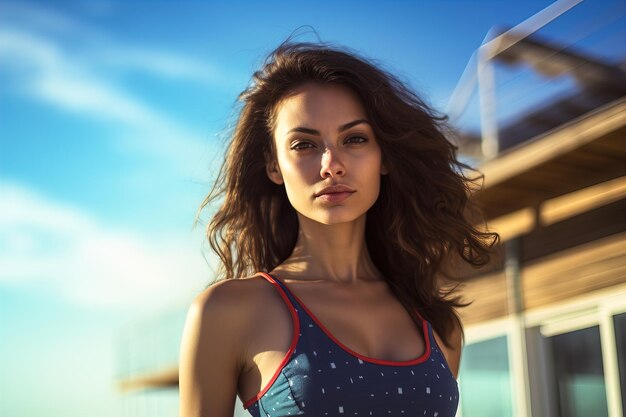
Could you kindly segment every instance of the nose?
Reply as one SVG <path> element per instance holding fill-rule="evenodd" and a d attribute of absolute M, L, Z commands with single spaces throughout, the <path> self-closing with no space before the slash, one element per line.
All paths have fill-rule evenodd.
<path fill-rule="evenodd" d="M 320 173 L 322 178 L 328 177 L 343 176 L 345 172 L 345 168 L 342 162 L 338 156 L 336 152 L 332 152 L 327 147 L 322 155 L 321 164 L 321 168 Z"/>

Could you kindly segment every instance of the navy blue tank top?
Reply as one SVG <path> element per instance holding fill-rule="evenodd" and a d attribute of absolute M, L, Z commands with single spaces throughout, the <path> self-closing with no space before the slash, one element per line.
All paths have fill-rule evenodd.
<path fill-rule="evenodd" d="M 426 347 L 425 351 L 420 357 L 407 361 L 393 361 L 370 358 L 356 353 L 338 341 L 284 283 L 268 274 L 258 272 L 277 289 L 290 310 L 293 321 L 293 338 L 289 349 L 272 378 L 262 390 L 243 404 L 253 417 L 306 416 L 313 417 L 338 416 L 371 416 L 454 417 L 458 404 L 458 384 L 433 336 L 431 324 L 415 312 L 416 316 L 422 324 L 421 328 Z"/>

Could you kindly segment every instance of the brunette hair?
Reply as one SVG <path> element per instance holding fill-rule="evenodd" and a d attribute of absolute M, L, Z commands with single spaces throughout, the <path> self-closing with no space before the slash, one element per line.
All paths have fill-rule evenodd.
<path fill-rule="evenodd" d="M 287 259 L 295 246 L 299 227 L 296 211 L 289 202 L 284 186 L 273 183 L 266 174 L 266 162 L 275 159 L 273 132 L 276 105 L 303 83 L 336 84 L 350 88 L 361 100 L 379 145 L 388 174 L 382 176 L 379 197 L 367 213 L 365 237 L 370 256 L 401 303 L 411 311 L 416 308 L 448 345 L 450 332 L 455 323 L 462 324 L 454 308 L 467 306 L 455 292 L 460 283 L 444 271 L 446 262 L 453 255 L 476 268 L 487 264 L 493 246 L 500 240 L 497 234 L 478 230 L 469 215 L 473 179 L 467 177 L 462 170 L 472 168 L 456 159 L 457 146 L 447 139 L 446 117 L 438 115 L 416 94 L 396 77 L 352 51 L 323 43 L 287 42 L 282 44 L 268 56 L 262 68 L 254 73 L 252 83 L 238 96 L 242 105 L 224 160 L 212 189 L 199 208 L 198 213 L 220 196 L 224 199 L 207 227 L 208 241 L 221 260 L 218 278 L 232 279 L 250 275 L 258 271 L 270 271 Z M 444 290 L 444 280 L 453 287 Z"/>

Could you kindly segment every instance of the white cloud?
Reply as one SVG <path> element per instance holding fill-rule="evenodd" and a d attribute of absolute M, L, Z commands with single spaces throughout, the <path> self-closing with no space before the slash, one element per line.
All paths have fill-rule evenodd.
<path fill-rule="evenodd" d="M 156 51 L 140 47 L 128 46 L 123 48 L 107 46 L 102 48 L 96 58 L 104 65 L 123 67 L 127 69 L 133 69 L 188 81 L 193 81 L 214 87 L 221 87 L 224 81 L 228 82 L 232 81 L 232 77 L 222 74 L 213 66 L 199 60 L 186 57 L 162 51 Z"/>
<path fill-rule="evenodd" d="M 34 29 L 43 29 L 61 34 L 66 34 L 81 31 L 84 33 L 89 33 L 92 37 L 98 35 L 96 31 L 88 28 L 80 23 L 80 22 L 50 8 L 44 8 L 39 5 L 25 1 L 4 1 L 1 5 L 2 19 L 6 21 L 19 22 L 22 24 L 27 25 Z"/>
<path fill-rule="evenodd" d="M 3 3 L 0 21 L 4 27 L 13 26 L 39 37 L 51 40 L 59 45 L 71 42 L 75 45 L 82 46 L 80 53 L 85 62 L 93 66 L 115 68 L 126 70 L 140 70 L 147 74 L 176 79 L 180 81 L 200 83 L 213 88 L 221 88 L 238 78 L 230 71 L 223 71 L 211 63 L 184 55 L 148 46 L 135 44 L 127 41 L 123 42 L 96 26 L 88 24 L 86 19 L 80 20 L 69 15 L 37 4 L 22 1 Z"/>
<path fill-rule="evenodd" d="M 201 253 L 202 230 L 193 235 L 141 236 L 130 231 L 112 228 L 74 207 L 48 198 L 20 184 L 0 180 L 0 228 L 3 232 L 0 241 L 0 285 L 13 285 L 34 287 L 63 297 L 82 306 L 93 309 L 122 309 L 148 313 L 186 302 L 212 278 L 212 273 Z"/>
<path fill-rule="evenodd" d="M 207 154 L 209 143 L 202 136 L 171 119 L 168 115 L 152 108 L 110 82 L 100 78 L 92 71 L 87 70 L 84 64 L 65 54 L 60 47 L 49 40 L 14 28 L 2 28 L 0 32 L 0 63 L 21 70 L 21 78 L 26 74 L 27 79 L 23 81 L 23 91 L 36 99 L 71 112 L 96 119 L 115 122 L 126 134 L 121 135 L 121 140 L 133 142 L 129 144 L 121 144 L 120 149 L 131 149 L 169 159 L 179 167 L 188 168 L 190 163 L 198 161 L 199 156 Z"/>
<path fill-rule="evenodd" d="M 185 176 L 202 177 L 204 173 L 191 170 L 206 165 L 206 157 L 214 153 L 219 145 L 206 134 L 200 133 L 173 118 L 171 114 L 161 111 L 120 86 L 110 69 L 114 67 L 125 72 L 136 70 L 142 74 L 172 77 L 179 82 L 198 82 L 211 88 L 223 88 L 233 76 L 222 76 L 210 65 L 202 61 L 160 50 L 139 47 L 129 42 L 116 41 L 100 30 L 64 14 L 32 4 L 8 3 L 3 5 L 0 17 L 0 66 L 8 69 L 11 80 L 7 86 L 34 99 L 78 116 L 106 122 L 109 128 L 113 128 L 118 132 L 114 144 L 120 151 L 156 156 L 164 170 L 169 166 Z"/>
<path fill-rule="evenodd" d="M 216 149 L 207 138 L 123 88 L 108 71 L 112 67 L 140 71 L 145 75 L 169 76 L 175 79 L 214 85 L 224 85 L 210 65 L 165 51 L 155 50 L 117 41 L 101 30 L 64 14 L 34 4 L 5 2 L 0 5 L 0 65 L 6 78 L 3 85 L 39 101 L 77 116 L 105 122 L 117 131 L 115 146 L 124 151 L 154 156 L 161 175 L 172 178 L 171 167 L 188 178 L 204 177 L 207 160 Z M 144 236 L 130 230 L 110 227 L 98 218 L 74 206 L 53 199 L 23 185 L 0 179 L 0 285 L 33 286 L 90 308 L 149 310 L 185 300 L 211 280 L 211 272 L 200 252 L 202 233 L 191 235 Z M 131 176 L 131 180 L 149 182 L 154 176 L 139 169 L 140 178 Z"/>

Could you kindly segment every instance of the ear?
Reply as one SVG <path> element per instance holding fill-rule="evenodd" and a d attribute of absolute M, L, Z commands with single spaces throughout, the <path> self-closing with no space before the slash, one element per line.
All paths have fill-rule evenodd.
<path fill-rule="evenodd" d="M 284 183 L 281 171 L 276 160 L 274 159 L 266 163 L 266 171 L 267 175 L 272 182 L 279 185 Z"/>
<path fill-rule="evenodd" d="M 381 175 L 387 175 L 388 173 L 388 171 L 385 164 L 383 162 L 381 165 Z"/>

